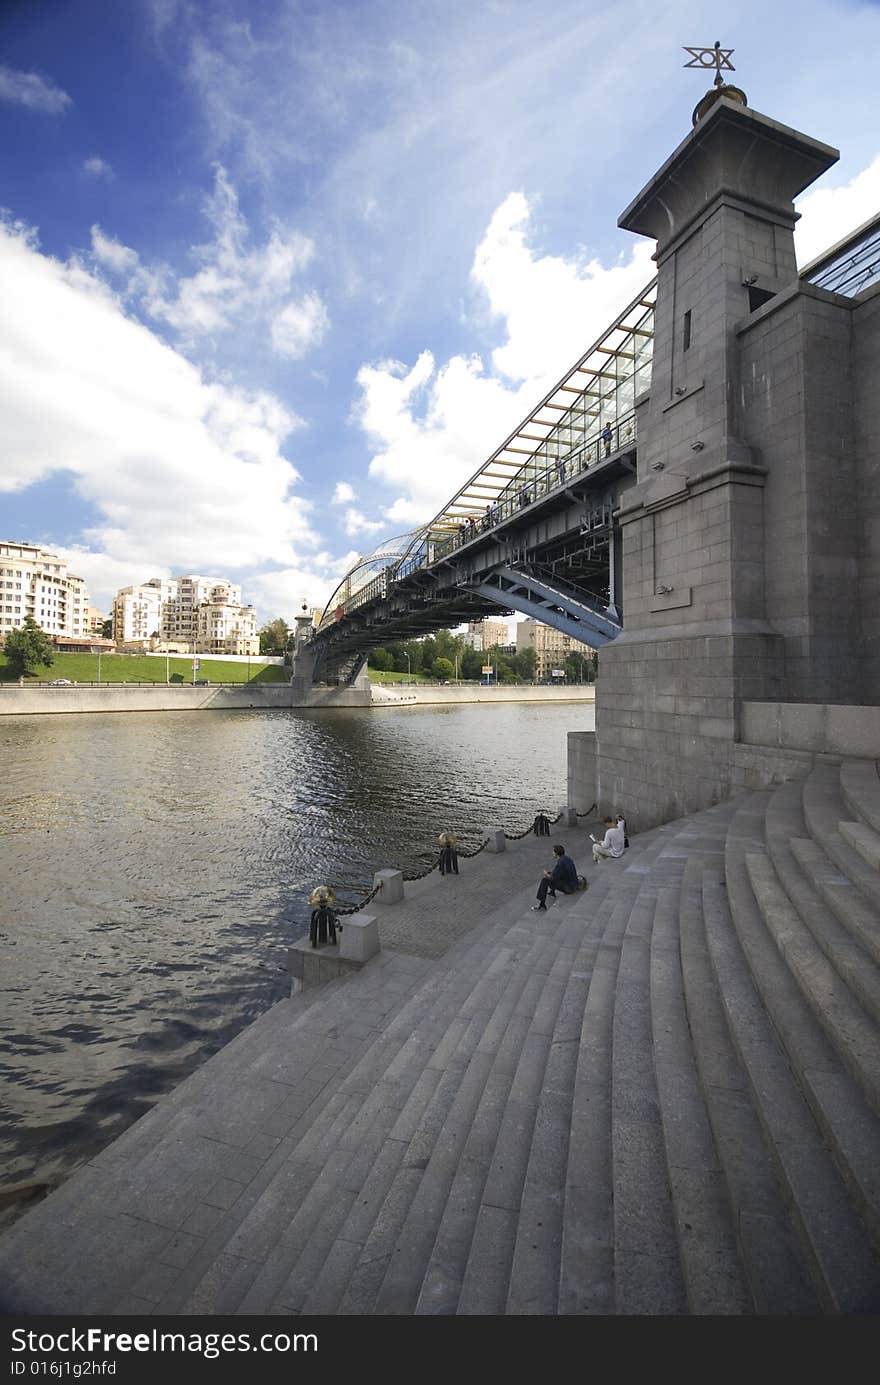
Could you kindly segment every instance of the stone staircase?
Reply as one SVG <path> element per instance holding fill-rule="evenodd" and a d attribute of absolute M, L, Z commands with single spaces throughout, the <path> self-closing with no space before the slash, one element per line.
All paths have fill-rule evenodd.
<path fill-rule="evenodd" d="M 180 1209 L 121 1274 L 118 1250 L 106 1274 L 77 1297 L 77 1176 L 0 1239 L 0 1269 L 14 1286 L 8 1304 L 29 1311 L 326 1314 L 865 1314 L 880 1310 L 880 783 L 873 762 L 819 762 L 807 780 L 751 794 L 635 838 L 624 859 L 590 869 L 590 889 L 544 914 L 530 913 L 531 890 L 508 902 L 437 962 L 385 954 L 366 971 L 289 1002 L 285 1052 L 267 1055 L 259 1021 L 93 1163 L 85 1191 L 111 1219 L 160 1225 L 144 1201 L 148 1169 L 172 1167 L 174 1151 L 212 1118 L 228 1140 L 230 1115 L 216 1109 L 215 1063 L 246 1084 L 259 1072 L 285 1084 L 283 1102 L 253 1116 L 248 1139 L 263 1142 L 267 1157 L 198 1236 Z M 317 1024 L 342 1055 L 329 1081 L 296 1074 L 297 1054 Z M 53 1206 L 67 1232 L 47 1239 Z"/>

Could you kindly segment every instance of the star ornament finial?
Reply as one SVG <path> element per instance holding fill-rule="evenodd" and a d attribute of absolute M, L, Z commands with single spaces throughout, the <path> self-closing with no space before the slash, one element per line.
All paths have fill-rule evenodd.
<path fill-rule="evenodd" d="M 691 54 L 691 60 L 683 65 L 685 68 L 715 69 L 716 73 L 714 81 L 715 87 L 724 85 L 721 74 L 722 70 L 735 70 L 730 58 L 735 50 L 722 48 L 717 40 L 713 47 L 693 47 L 685 46 L 683 50 Z"/>

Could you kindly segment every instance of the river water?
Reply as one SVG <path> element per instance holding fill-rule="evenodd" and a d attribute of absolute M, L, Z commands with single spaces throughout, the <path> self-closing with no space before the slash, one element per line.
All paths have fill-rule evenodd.
<path fill-rule="evenodd" d="M 309 927 L 308 893 L 316 883 L 333 882 L 354 902 L 379 866 L 419 867 L 435 857 L 437 832 L 448 828 L 475 840 L 486 822 L 520 831 L 540 807 L 554 808 L 565 799 L 566 731 L 592 728 L 593 705 L 540 703 L 385 709 L 11 717 L 0 722 L 0 948 L 3 984 L 0 1011 L 0 1190 L 20 1181 L 57 1181 L 115 1137 L 166 1091 L 288 990 L 285 947 Z"/>

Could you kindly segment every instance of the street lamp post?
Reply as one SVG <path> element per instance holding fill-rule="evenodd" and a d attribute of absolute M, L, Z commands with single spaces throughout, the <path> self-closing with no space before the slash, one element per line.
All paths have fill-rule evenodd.
<path fill-rule="evenodd" d="M 102 652 L 99 648 L 98 653 L 98 685 L 101 686 L 101 662 Z"/>
<path fill-rule="evenodd" d="M 409 652 L 406 650 L 404 650 L 405 656 L 407 660 L 408 670 L 408 679 L 412 678 L 411 677 L 411 660 Z"/>

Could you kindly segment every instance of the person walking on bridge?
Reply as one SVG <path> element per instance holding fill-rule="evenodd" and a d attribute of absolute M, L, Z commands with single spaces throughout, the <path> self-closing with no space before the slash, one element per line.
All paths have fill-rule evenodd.
<path fill-rule="evenodd" d="M 606 423 L 601 433 L 601 439 L 604 445 L 606 458 L 610 456 L 612 448 L 613 434 L 610 424 Z"/>

